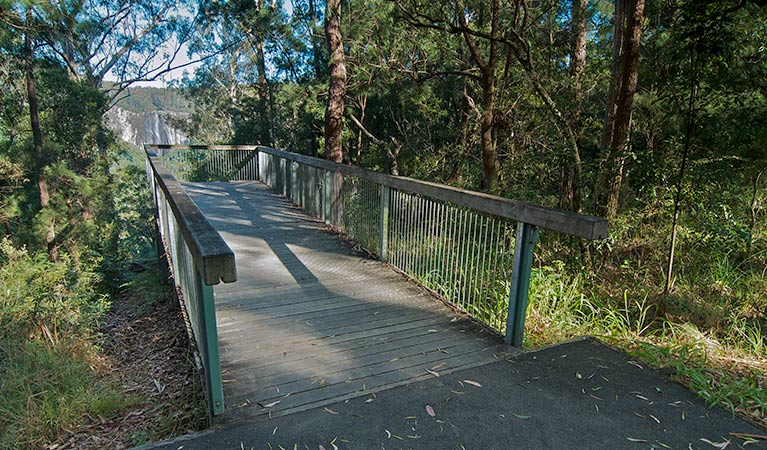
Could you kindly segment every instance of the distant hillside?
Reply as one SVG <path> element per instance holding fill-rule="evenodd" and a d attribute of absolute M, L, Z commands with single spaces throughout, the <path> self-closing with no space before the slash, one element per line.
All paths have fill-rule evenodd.
<path fill-rule="evenodd" d="M 187 102 L 176 89 L 145 87 L 137 87 L 135 88 L 129 88 L 121 97 L 117 104 L 121 109 L 137 113 L 142 113 L 154 111 L 188 113 L 190 108 Z"/>

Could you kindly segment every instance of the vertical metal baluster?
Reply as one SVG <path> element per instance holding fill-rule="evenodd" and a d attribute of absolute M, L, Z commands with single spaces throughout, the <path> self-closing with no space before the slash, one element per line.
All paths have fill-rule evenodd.
<path fill-rule="evenodd" d="M 377 225 L 379 221 L 378 218 L 380 211 L 377 207 L 380 202 L 377 193 L 377 184 L 368 181 L 370 201 L 368 229 L 369 229 L 369 241 L 371 246 L 370 250 L 373 252 L 378 253 L 376 246 L 377 244 Z"/>
<path fill-rule="evenodd" d="M 407 246 L 408 252 L 407 271 L 412 277 L 414 274 L 414 265 L 416 250 L 415 252 L 416 246 L 415 244 L 416 240 L 416 226 L 415 228 L 417 205 L 416 206 L 417 199 L 416 197 L 412 192 L 409 196 L 409 222 L 407 236 L 408 234 L 408 242 Z"/>
<path fill-rule="evenodd" d="M 390 190 L 391 201 L 390 205 L 391 231 L 389 238 L 390 242 L 390 263 L 395 267 L 399 268 L 399 239 L 398 235 L 399 231 L 399 191 L 395 189 Z"/>
<path fill-rule="evenodd" d="M 408 201 L 407 204 L 407 217 L 408 219 L 406 228 L 406 232 L 407 238 L 405 246 L 407 253 L 405 264 L 406 266 L 406 273 L 413 275 L 411 270 L 412 264 L 413 250 L 413 224 L 414 196 L 411 194 L 407 194 Z"/>
<path fill-rule="evenodd" d="M 418 280 L 422 279 L 423 275 L 422 265 L 423 265 L 424 246 L 423 239 L 424 241 L 423 225 L 425 221 L 424 212 L 426 208 L 425 203 L 425 198 L 419 196 L 417 199 L 417 207 L 415 213 L 415 219 L 416 243 L 415 248 L 416 250 L 414 264 L 414 272 Z"/>
<path fill-rule="evenodd" d="M 468 280 L 465 293 L 465 300 L 467 307 L 471 307 L 472 301 L 473 272 L 474 266 L 476 262 L 475 257 L 475 251 L 476 247 L 475 245 L 478 215 L 472 211 L 470 211 L 471 225 L 468 243 L 467 268 Z M 467 311 L 471 311 L 471 309 L 467 309 Z"/>
<path fill-rule="evenodd" d="M 490 305 L 489 292 L 487 284 L 490 279 L 490 259 L 493 255 L 492 250 L 493 241 L 492 240 L 493 226 L 495 223 L 495 217 L 491 216 L 488 216 L 487 221 L 487 228 L 485 228 L 485 240 L 482 258 L 483 269 L 482 278 L 482 298 L 486 305 Z M 494 330 L 495 326 L 493 326 Z"/>
<path fill-rule="evenodd" d="M 464 264 L 465 246 L 465 240 L 464 235 L 466 226 L 465 222 L 466 218 L 466 211 L 461 209 L 460 212 L 460 227 L 457 233 L 458 255 L 456 266 L 456 274 L 458 283 L 456 295 L 456 304 L 462 308 L 461 301 L 461 295 L 463 288 L 463 284 L 464 274 L 461 266 Z"/>
<path fill-rule="evenodd" d="M 377 207 L 380 202 L 377 196 L 377 185 L 372 182 L 368 182 L 368 189 L 370 205 L 368 212 L 368 229 L 369 241 L 371 246 L 370 250 L 377 253 L 376 249 L 377 241 L 377 235 L 376 231 L 378 222 L 379 222 L 378 217 L 380 211 Z"/>
<path fill-rule="evenodd" d="M 431 246 L 429 242 L 431 238 L 431 224 L 433 220 L 431 215 L 432 203 L 431 199 L 424 197 L 425 204 L 423 218 L 423 224 L 422 228 L 423 232 L 423 245 L 421 248 L 421 278 L 428 281 L 429 285 L 431 285 L 429 266 L 431 262 Z"/>
<path fill-rule="evenodd" d="M 433 290 L 434 282 L 434 263 L 437 251 L 436 244 L 437 233 L 435 230 L 435 225 L 437 222 L 437 202 L 433 200 L 429 200 L 429 220 L 426 231 L 427 242 L 426 249 L 427 247 L 426 262 L 426 275 Z"/>
<path fill-rule="evenodd" d="M 435 247 L 433 263 L 433 268 L 435 279 L 435 286 L 434 290 L 438 292 L 442 284 L 442 272 L 441 270 L 443 262 L 443 258 L 442 253 L 444 249 L 443 240 L 444 236 L 443 229 L 443 203 L 435 200 L 435 225 L 434 229 L 435 237 L 434 243 Z"/>
<path fill-rule="evenodd" d="M 431 221 L 430 213 L 431 207 L 431 200 L 424 198 L 424 203 L 422 223 L 422 235 L 421 258 L 421 265 L 420 269 L 421 273 L 421 278 L 425 280 L 428 279 L 428 274 L 429 250 L 429 225 Z"/>
<path fill-rule="evenodd" d="M 392 252 L 392 256 L 396 256 L 398 258 L 399 249 L 398 244 L 399 216 L 399 212 L 398 199 L 399 194 L 396 189 L 392 189 L 390 195 L 394 196 L 396 200 L 397 204 L 390 209 L 392 229 L 390 233 L 390 248 Z M 395 267 L 399 267 L 398 263 L 394 263 Z"/>
<path fill-rule="evenodd" d="M 475 310 L 482 312 L 486 311 L 483 305 L 481 283 L 481 278 L 483 269 L 484 261 L 482 257 L 483 245 L 483 238 L 487 217 L 481 214 L 478 214 L 478 224 L 476 246 L 475 273 L 474 288 L 473 286 Z"/>
<path fill-rule="evenodd" d="M 485 256 L 487 233 L 487 229 L 489 220 L 488 216 L 480 215 L 480 221 L 481 225 L 479 229 L 477 255 L 477 273 L 475 283 L 475 288 L 476 296 L 475 300 L 482 311 L 486 308 L 482 305 L 486 304 L 483 297 L 483 287 L 482 282 L 485 264 Z"/>
<path fill-rule="evenodd" d="M 416 206 L 414 209 L 414 236 L 415 236 L 413 260 L 413 272 L 416 279 L 420 279 L 420 270 L 422 250 L 422 246 L 421 242 L 422 238 L 421 227 L 422 221 L 423 197 L 417 195 L 416 200 Z"/>
<path fill-rule="evenodd" d="M 460 307 L 460 301 L 463 276 L 461 270 L 461 266 L 463 259 L 463 247 L 464 243 L 463 238 L 463 231 L 465 227 L 463 217 L 465 215 L 465 211 L 461 209 L 458 209 L 459 222 L 459 226 L 456 231 L 456 241 L 457 249 L 456 254 L 457 256 L 454 271 L 456 275 L 456 287 L 455 304 Z"/>
<path fill-rule="evenodd" d="M 479 301 L 480 296 L 478 292 L 478 281 L 480 273 L 479 270 L 481 263 L 481 250 L 480 245 L 482 234 L 482 225 L 484 218 L 481 214 L 475 213 L 476 217 L 475 238 L 472 246 L 473 250 L 472 255 L 474 270 L 471 292 L 472 301 L 475 311 L 481 312 Z"/>
<path fill-rule="evenodd" d="M 467 304 L 466 297 L 467 287 L 470 280 L 469 275 L 469 271 L 467 268 L 469 264 L 470 246 L 471 242 L 469 236 L 472 230 L 472 225 L 471 223 L 473 218 L 472 214 L 469 210 L 465 210 L 465 217 L 466 225 L 461 237 L 464 239 L 462 264 L 461 268 L 463 280 L 461 292 L 461 300 L 462 308 L 467 312 Z"/>
<path fill-rule="evenodd" d="M 473 299 L 472 298 L 473 294 L 472 290 L 473 282 L 473 270 L 476 262 L 475 255 L 476 246 L 475 246 L 477 226 L 478 214 L 472 211 L 470 211 L 471 228 L 468 239 L 467 270 L 468 281 L 466 286 L 465 297 L 465 301 L 467 308 L 471 308 Z M 467 309 L 467 311 L 471 311 L 471 309 Z"/>
<path fill-rule="evenodd" d="M 400 246 L 402 254 L 401 267 L 400 267 L 403 272 L 407 272 L 407 264 L 408 256 L 407 252 L 408 244 L 408 230 L 409 214 L 410 210 L 408 206 L 408 194 L 402 192 L 402 227 L 400 235 L 401 239 Z"/>
<path fill-rule="evenodd" d="M 399 242 L 399 248 L 401 253 L 400 258 L 399 267 L 403 272 L 407 272 L 407 256 L 406 252 L 407 244 L 406 246 L 407 238 L 406 236 L 408 232 L 407 228 L 409 213 L 409 209 L 407 206 L 407 194 L 400 192 L 401 198 L 401 203 L 400 207 L 401 215 L 401 226 L 399 234 L 400 241 Z"/>
<path fill-rule="evenodd" d="M 448 242 L 449 250 L 449 261 L 447 275 L 449 279 L 449 290 L 451 298 L 449 301 L 453 304 L 456 304 L 456 291 L 455 287 L 456 277 L 456 271 L 454 268 L 457 257 L 457 253 L 456 238 L 458 226 L 459 226 L 457 214 L 458 210 L 453 205 L 449 205 L 449 214 L 450 220 L 448 221 L 449 225 L 449 238 Z"/>
<path fill-rule="evenodd" d="M 447 213 L 449 212 L 448 205 L 440 201 L 440 256 L 438 260 L 438 266 L 440 283 L 444 285 L 447 281 L 447 266 L 448 256 L 447 247 L 448 243 L 447 239 L 448 229 Z"/>
<path fill-rule="evenodd" d="M 502 281 L 508 280 L 510 278 L 507 270 L 510 265 L 506 258 L 514 243 L 507 242 L 507 238 L 509 234 L 509 227 L 507 222 L 503 222 L 502 231 L 502 243 L 499 262 L 498 275 Z M 503 291 L 501 293 L 504 298 L 509 296 L 507 292 Z M 505 282 L 502 287 L 506 287 Z"/>

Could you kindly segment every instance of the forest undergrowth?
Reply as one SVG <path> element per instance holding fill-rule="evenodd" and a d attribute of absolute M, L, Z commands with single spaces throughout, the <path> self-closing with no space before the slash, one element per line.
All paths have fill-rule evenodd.
<path fill-rule="evenodd" d="M 126 448 L 198 430 L 206 424 L 200 381 L 191 357 L 189 342 L 179 306 L 169 287 L 161 282 L 153 256 L 148 190 L 142 169 L 137 166 L 134 152 L 122 153 L 112 171 L 114 209 L 107 224 L 90 230 L 96 240 L 110 241 L 114 246 L 101 249 L 78 242 L 52 262 L 48 254 L 6 238 L 0 239 L 0 351 L 0 449 L 71 449 Z M 81 232 L 79 238 L 85 240 L 89 235 Z"/>
<path fill-rule="evenodd" d="M 586 250 L 591 259 L 589 267 L 571 268 L 554 252 L 542 245 L 533 270 L 527 328 L 527 345 L 538 346 L 550 344 L 581 335 L 592 335 L 625 351 L 639 360 L 654 367 L 671 370 L 676 380 L 686 385 L 711 405 L 718 405 L 767 428 L 767 280 L 767 252 L 764 240 L 755 243 L 749 255 L 717 250 L 716 246 L 683 245 L 681 266 L 686 267 L 676 279 L 673 291 L 663 293 L 665 250 L 657 229 L 650 230 L 647 236 L 631 236 L 621 230 L 620 218 L 611 234 L 611 239 Z"/>

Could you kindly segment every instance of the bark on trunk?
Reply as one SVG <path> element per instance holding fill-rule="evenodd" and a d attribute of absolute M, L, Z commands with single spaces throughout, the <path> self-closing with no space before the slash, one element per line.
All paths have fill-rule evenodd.
<path fill-rule="evenodd" d="M 343 119 L 346 88 L 346 77 L 345 58 L 340 25 L 341 13 L 341 5 L 340 0 L 327 0 L 325 30 L 330 59 L 330 74 L 328 98 L 325 115 L 325 149 L 327 159 L 341 164 L 343 158 L 342 143 Z"/>
<path fill-rule="evenodd" d="M 586 52 L 587 10 L 588 0 L 573 0 L 571 5 L 572 27 L 572 39 L 570 55 L 571 64 L 570 68 L 573 86 L 573 93 L 574 107 L 571 124 L 572 132 L 575 137 L 577 149 L 582 148 L 582 133 L 583 125 L 582 121 L 584 94 L 582 77 L 585 71 L 586 61 Z M 575 160 L 580 158 L 578 149 L 578 158 L 567 158 L 563 168 L 563 193 L 561 207 L 571 210 L 576 210 L 580 208 L 580 181 L 576 181 L 576 173 Z"/>
<path fill-rule="evenodd" d="M 587 41 L 586 37 L 587 27 L 587 10 L 588 0 L 573 0 L 571 9 L 572 19 L 572 35 L 571 60 L 571 73 L 573 81 L 575 106 L 574 117 L 574 131 L 579 135 L 580 121 L 583 109 L 583 104 L 584 94 L 582 80 L 586 65 L 586 47 Z"/>
<path fill-rule="evenodd" d="M 609 96 L 601 145 L 604 153 L 596 186 L 596 212 L 613 219 L 617 212 L 625 167 L 627 150 L 629 143 L 633 98 L 636 91 L 638 76 L 639 50 L 641 35 L 641 24 L 644 13 L 644 0 L 615 0 L 615 23 L 612 72 Z"/>
<path fill-rule="evenodd" d="M 27 9 L 26 14 L 27 29 L 24 34 L 26 90 L 27 91 L 30 121 L 33 139 L 35 167 L 34 174 L 39 191 L 39 198 L 41 209 L 45 209 L 49 207 L 50 198 L 48 185 L 45 175 L 45 168 L 47 164 L 47 159 L 44 152 L 41 128 L 40 126 L 35 77 L 34 76 L 34 59 L 30 26 L 31 20 L 31 10 Z M 58 252 L 55 243 L 55 221 L 51 219 L 45 239 L 50 261 L 55 261 L 58 257 Z"/>
<path fill-rule="evenodd" d="M 490 193 L 496 193 L 498 188 L 497 184 L 499 167 L 497 156 L 497 149 L 494 134 L 495 84 L 494 73 L 490 72 L 486 74 L 483 71 L 482 82 L 482 111 L 480 127 L 481 137 L 481 147 L 483 171 L 484 176 L 483 183 L 483 188 Z"/>
<path fill-rule="evenodd" d="M 466 30 L 462 33 L 473 60 L 480 70 L 480 83 L 482 90 L 482 113 L 480 119 L 480 141 L 483 169 L 483 189 L 490 193 L 497 193 L 498 187 L 497 183 L 499 167 L 495 137 L 495 71 L 497 64 L 497 55 L 499 24 L 499 0 L 494 0 L 491 5 L 491 26 L 488 55 L 486 61 L 482 56 L 472 34 Z M 458 15 L 460 26 L 468 31 L 468 24 L 464 15 Z"/>
<path fill-rule="evenodd" d="M 273 127 L 272 112 L 270 106 L 270 90 L 268 81 L 266 75 L 266 71 L 263 40 L 256 43 L 258 72 L 258 95 L 261 112 L 266 123 L 267 130 L 264 136 L 266 145 L 273 146 Z"/>

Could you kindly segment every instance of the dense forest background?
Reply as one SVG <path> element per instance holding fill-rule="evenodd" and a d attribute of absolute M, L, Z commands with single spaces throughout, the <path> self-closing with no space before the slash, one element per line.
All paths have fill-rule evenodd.
<path fill-rule="evenodd" d="M 549 235 L 541 246 L 539 275 L 553 265 L 564 264 L 567 273 L 580 272 L 586 296 L 610 304 L 634 304 L 650 309 L 648 320 L 670 318 L 736 342 L 746 333 L 763 333 L 766 308 L 767 136 L 767 8 L 759 1 L 585 1 L 500 1 L 435 3 L 411 0 L 360 2 L 290 2 L 290 14 L 279 3 L 209 2 L 202 6 L 201 31 L 193 48 L 217 48 L 221 51 L 177 85 L 193 107 L 188 119 L 179 124 L 193 142 L 259 143 L 340 160 L 391 173 L 502 195 L 510 198 L 607 217 L 612 222 L 609 240 L 590 246 Z M 343 116 L 341 146 L 327 141 L 329 113 Z M 344 45 L 331 49 L 335 36 Z M 337 17 L 339 26 L 321 18 Z M 335 100 L 340 85 L 342 102 Z"/>
<path fill-rule="evenodd" d="M 388 172 L 609 218 L 610 238 L 592 245 L 545 232 L 534 265 L 528 344 L 541 344 L 584 333 L 597 334 L 655 364 L 674 367 L 678 376 L 707 398 L 762 421 L 767 417 L 765 382 L 767 347 L 767 10 L 764 0 L 501 0 L 428 2 L 419 0 L 151 1 L 98 0 L 45 2 L 0 2 L 0 216 L 2 226 L 0 288 L 8 294 L 0 302 L 0 372 L 15 379 L 31 367 L 50 365 L 52 347 L 75 359 L 85 353 L 78 336 L 93 336 L 112 296 L 124 283 L 131 261 L 152 257 L 152 229 L 141 157 L 106 127 L 106 112 L 161 100 L 184 112 L 166 119 L 193 143 L 263 144 Z M 174 91 L 129 91 L 130 86 L 188 67 L 187 75 L 174 83 Z M 12 403 L 16 419 L 38 388 L 26 386 Z M 187 50 L 200 64 L 194 68 L 176 57 Z M 0 421 L 0 428 L 21 434 L 14 422 Z M 59 422 L 48 418 L 46 432 L 55 434 Z"/>

